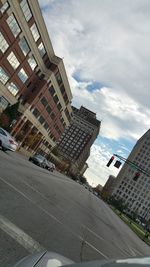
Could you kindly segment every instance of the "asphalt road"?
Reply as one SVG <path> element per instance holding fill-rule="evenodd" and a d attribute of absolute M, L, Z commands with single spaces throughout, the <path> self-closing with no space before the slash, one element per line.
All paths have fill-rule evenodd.
<path fill-rule="evenodd" d="M 99 259 L 124 258 L 138 256 L 150 256 L 150 248 L 133 233 L 113 212 L 106 204 L 91 193 L 82 186 L 63 175 L 57 172 L 51 173 L 46 170 L 44 170 L 28 161 L 25 157 L 17 153 L 5 152 L 0 151 L 0 267 L 12 266 L 16 261 L 29 254 L 45 249 L 59 253 L 71 259 L 76 262 Z"/>

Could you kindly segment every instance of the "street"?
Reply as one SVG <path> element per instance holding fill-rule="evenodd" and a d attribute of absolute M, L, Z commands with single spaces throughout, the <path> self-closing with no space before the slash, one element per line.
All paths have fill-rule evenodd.
<path fill-rule="evenodd" d="M 124 258 L 128 257 L 150 255 L 150 248 L 132 232 L 103 201 L 99 199 L 81 185 L 61 174 L 56 171 L 52 173 L 37 166 L 28 161 L 28 159 L 18 153 L 7 152 L 5 153 L 0 150 L 0 266 L 10 266 L 23 257 L 32 253 L 45 249 L 59 253 L 71 259 L 76 262 L 99 259 Z"/>

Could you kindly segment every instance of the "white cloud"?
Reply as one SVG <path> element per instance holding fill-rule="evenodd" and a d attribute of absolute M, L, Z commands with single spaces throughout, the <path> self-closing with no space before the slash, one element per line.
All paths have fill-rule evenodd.
<path fill-rule="evenodd" d="M 92 185 L 96 185 L 100 183 L 102 185 L 104 185 L 108 178 L 110 174 L 114 175 L 115 176 L 117 175 L 118 171 L 114 166 L 113 168 L 113 162 L 112 165 L 108 168 L 106 165 L 109 160 L 112 156 L 112 154 L 113 154 L 111 150 L 108 146 L 101 144 L 103 145 L 98 145 L 94 144 L 92 147 L 91 151 L 91 155 L 88 161 L 88 163 L 89 167 L 85 173 L 86 178 L 87 176 L 88 182 Z"/>
<path fill-rule="evenodd" d="M 102 1 L 92 0 L 58 0 L 44 1 L 40 0 L 41 7 L 43 7 L 43 13 L 46 23 L 56 54 L 64 59 L 74 98 L 73 103 L 79 106 L 83 105 L 96 112 L 99 119 L 102 120 L 102 128 L 100 133 L 102 136 L 116 140 L 123 138 L 130 140 L 135 140 L 141 136 L 149 127 L 150 123 L 150 111 L 149 107 L 150 91 L 150 77 L 149 73 L 150 65 L 150 19 L 150 0 L 136 0 L 132 1 L 128 0 L 117 0 L 113 1 L 109 0 Z M 89 92 L 86 87 L 94 82 L 98 82 L 104 85 L 102 89 L 97 87 L 95 91 Z M 89 162 L 94 166 L 95 158 L 98 148 L 94 144 Z M 107 173 L 106 168 L 98 167 L 98 172 L 95 173 L 95 177 L 102 177 L 103 172 Z M 86 172 L 90 174 L 95 172 L 93 167 Z M 81 81 L 78 81 L 74 78 L 74 74 L 78 75 Z"/>

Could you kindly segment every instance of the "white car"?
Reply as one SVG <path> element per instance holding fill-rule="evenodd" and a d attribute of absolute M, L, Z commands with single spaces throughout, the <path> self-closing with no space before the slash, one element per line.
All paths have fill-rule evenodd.
<path fill-rule="evenodd" d="M 0 128 L 0 145 L 3 151 L 7 151 L 8 150 L 12 151 L 16 151 L 16 150 L 18 146 L 17 142 L 14 139 L 7 131 L 2 128 Z"/>

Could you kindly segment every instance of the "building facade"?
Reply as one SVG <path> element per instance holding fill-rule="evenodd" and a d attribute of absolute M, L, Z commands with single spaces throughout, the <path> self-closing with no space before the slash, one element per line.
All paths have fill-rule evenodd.
<path fill-rule="evenodd" d="M 90 149 L 92 145 L 97 137 L 99 133 L 100 127 L 100 123 L 101 122 L 96 119 L 96 114 L 89 110 L 84 107 L 82 107 L 79 109 L 72 107 L 73 112 L 72 114 L 72 118 L 70 122 L 70 124 L 66 129 L 64 133 L 61 137 L 60 141 L 57 148 L 58 150 L 59 155 L 63 158 L 71 162 L 70 171 L 72 174 L 76 175 L 76 174 L 81 172 L 84 167 L 84 165 L 90 154 Z"/>
<path fill-rule="evenodd" d="M 110 175 L 102 190 L 101 195 L 103 199 L 107 199 L 111 196 L 115 186 L 116 178 L 115 176 L 111 175 Z"/>
<path fill-rule="evenodd" d="M 140 173 L 140 176 L 135 179 L 135 178 L 137 171 L 136 169 L 127 164 L 124 164 L 116 179 L 116 183 L 115 187 L 113 191 L 113 194 L 115 197 L 123 199 L 126 204 L 128 204 L 128 210 L 132 215 L 132 213 L 136 214 L 140 216 L 146 220 L 150 220 L 150 175 L 147 175 Z M 129 156 L 128 159 L 133 162 L 137 165 L 145 170 L 149 173 L 150 173 L 150 130 L 148 130 L 137 142 Z"/>
<path fill-rule="evenodd" d="M 72 110 L 71 105 L 72 96 L 64 65 L 62 59 L 56 56 L 53 49 L 41 12 L 38 1 L 17 0 L 11 1 L 0 0 L 0 111 L 13 104 L 19 101 L 20 103 L 21 118 L 14 123 L 12 133 L 16 139 L 22 146 L 35 151 L 40 147 L 46 149 L 54 146 L 59 139 L 65 128 L 69 123 Z"/>

